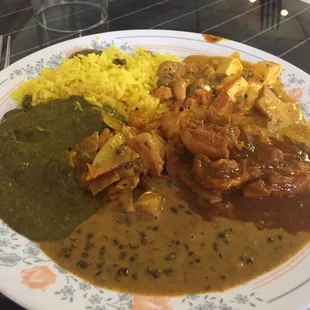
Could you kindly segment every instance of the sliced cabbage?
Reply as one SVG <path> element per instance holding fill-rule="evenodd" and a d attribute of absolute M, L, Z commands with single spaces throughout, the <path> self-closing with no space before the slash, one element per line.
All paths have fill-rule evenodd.
<path fill-rule="evenodd" d="M 119 147 L 125 143 L 125 138 L 123 134 L 119 133 L 117 133 L 106 141 L 101 148 L 95 157 L 93 163 L 93 165 L 97 165 L 103 161 L 107 160 L 107 159 L 112 157 L 115 156 L 115 152 Z"/>

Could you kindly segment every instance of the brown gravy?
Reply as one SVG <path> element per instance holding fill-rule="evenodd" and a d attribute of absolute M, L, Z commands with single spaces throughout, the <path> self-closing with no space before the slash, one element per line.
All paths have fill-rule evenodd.
<path fill-rule="evenodd" d="M 244 197 L 240 191 L 231 191 L 227 194 L 225 196 L 224 202 L 214 205 L 209 204 L 208 206 L 197 203 L 197 199 L 189 189 L 181 185 L 183 195 L 188 204 L 192 207 L 193 211 L 201 215 L 204 219 L 209 221 L 215 218 L 222 217 L 241 222 L 253 222 L 259 230 L 264 229 L 277 229 L 281 228 L 291 234 L 296 234 L 299 232 L 310 232 L 310 193 L 305 193 L 292 197 L 279 198 L 277 197 L 265 197 L 262 199 L 256 199 Z"/>
<path fill-rule="evenodd" d="M 303 197 L 284 199 L 247 200 L 238 196 L 230 197 L 235 201 L 230 213 L 217 214 L 208 205 L 198 209 L 187 195 L 186 190 L 178 188 L 163 178 L 156 180 L 157 188 L 166 198 L 164 209 L 157 220 L 140 220 L 133 214 L 121 214 L 112 211 L 108 204 L 83 223 L 67 239 L 39 244 L 41 248 L 62 267 L 97 285 L 112 289 L 139 294 L 162 295 L 177 295 L 213 291 L 221 291 L 250 280 L 263 273 L 269 271 L 290 258 L 309 242 L 310 238 L 309 230 L 310 200 Z M 184 199 L 184 194 L 195 210 L 200 210 L 201 216 L 192 211 Z M 227 210 L 223 204 L 223 210 Z"/>

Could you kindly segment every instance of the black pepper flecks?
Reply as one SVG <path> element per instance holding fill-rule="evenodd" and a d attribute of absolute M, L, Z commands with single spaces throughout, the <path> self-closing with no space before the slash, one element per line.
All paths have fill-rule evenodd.
<path fill-rule="evenodd" d="M 106 262 L 101 262 L 96 264 L 97 269 L 102 269 L 104 267 L 105 263 Z"/>
<path fill-rule="evenodd" d="M 61 255 L 65 257 L 66 258 L 70 258 L 72 254 L 72 248 L 62 248 L 61 251 Z"/>
<path fill-rule="evenodd" d="M 121 276 L 128 276 L 129 274 L 129 269 L 125 267 L 126 268 L 120 268 L 117 272 L 118 275 Z"/>
<path fill-rule="evenodd" d="M 77 262 L 77 267 L 79 267 L 83 269 L 84 269 L 88 268 L 89 264 L 85 261 L 81 260 Z"/>
<path fill-rule="evenodd" d="M 105 255 L 105 247 L 101 247 L 99 250 L 99 256 L 101 257 Z"/>
<path fill-rule="evenodd" d="M 87 241 L 84 249 L 86 252 L 90 252 L 93 247 L 94 244 L 91 242 Z"/>
<path fill-rule="evenodd" d="M 171 243 L 176 245 L 180 245 L 180 241 L 178 240 L 172 240 Z"/>
<path fill-rule="evenodd" d="M 174 207 L 170 207 L 170 211 L 175 214 L 178 214 L 178 210 Z"/>
<path fill-rule="evenodd" d="M 223 239 L 228 237 L 227 232 L 223 231 L 225 232 L 220 232 L 218 235 L 219 238 L 223 238 Z"/>
<path fill-rule="evenodd" d="M 155 279 L 159 278 L 160 277 L 162 272 L 160 271 L 162 270 L 156 269 L 155 269 L 152 274 Z"/>
<path fill-rule="evenodd" d="M 128 254 L 127 252 L 121 252 L 120 255 L 120 259 L 123 260 L 127 258 Z"/>
<path fill-rule="evenodd" d="M 168 268 L 168 269 L 163 270 L 163 273 L 167 276 L 172 276 L 173 274 L 173 269 L 172 268 Z"/>
<path fill-rule="evenodd" d="M 131 256 L 129 259 L 130 262 L 132 262 L 136 261 L 137 258 L 135 256 Z"/>
<path fill-rule="evenodd" d="M 169 261 L 174 260 L 176 259 L 176 255 L 178 254 L 175 253 L 170 253 L 165 256 L 165 260 Z"/>
<path fill-rule="evenodd" d="M 246 259 L 246 263 L 249 264 L 253 264 L 255 261 L 253 257 L 250 257 Z"/>
<path fill-rule="evenodd" d="M 220 251 L 219 250 L 218 244 L 217 243 L 213 243 L 213 250 L 216 252 Z"/>
<path fill-rule="evenodd" d="M 146 245 L 147 244 L 147 240 L 146 236 L 144 232 L 140 232 L 140 242 L 142 245 Z"/>
<path fill-rule="evenodd" d="M 98 276 L 104 271 L 101 270 L 97 272 L 96 272 L 95 276 L 97 277 Z"/>
<path fill-rule="evenodd" d="M 89 253 L 87 252 L 82 252 L 81 256 L 84 258 L 87 258 L 89 255 Z"/>

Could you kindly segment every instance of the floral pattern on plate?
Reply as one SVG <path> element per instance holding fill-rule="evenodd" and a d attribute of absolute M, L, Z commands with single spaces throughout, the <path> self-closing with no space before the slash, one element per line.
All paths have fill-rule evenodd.
<path fill-rule="evenodd" d="M 85 309 L 94 310 L 152 310 L 166 310 L 181 309 L 172 305 L 175 298 L 159 297 L 133 296 L 129 294 L 119 293 L 115 293 L 92 285 L 76 277 L 58 266 L 48 259 L 36 244 L 30 241 L 21 244 L 7 241 L 14 239 L 16 233 L 12 233 L 8 226 L 4 223 L 0 221 L 0 265 L 8 267 L 15 267 L 18 263 L 23 266 L 20 279 L 21 283 L 32 289 L 37 289 L 43 291 L 52 290 L 54 295 L 64 302 L 70 303 L 74 303 L 78 297 L 83 299 L 85 304 Z M 253 291 L 247 295 L 237 294 L 229 300 L 211 294 L 205 295 L 203 299 L 198 295 L 192 295 L 184 297 L 177 302 L 187 310 L 238 310 L 243 308 L 248 305 L 254 307 L 264 302 L 261 298 L 257 297 Z M 12 253 L 12 248 L 19 249 L 18 253 Z M 57 276 L 58 282 L 58 287 L 54 288 Z"/>

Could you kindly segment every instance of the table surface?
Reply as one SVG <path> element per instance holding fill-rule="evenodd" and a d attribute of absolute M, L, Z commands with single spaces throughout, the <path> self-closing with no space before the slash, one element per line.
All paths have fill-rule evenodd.
<path fill-rule="evenodd" d="M 101 32 L 131 29 L 165 29 L 209 33 L 247 44 L 263 50 L 289 61 L 310 74 L 310 0 L 172 0 L 109 0 L 108 16 L 108 22 L 101 27 L 88 32 L 83 35 Z M 36 25 L 31 5 L 31 0 L 0 0 L 0 34 L 6 36 L 10 34 L 12 38 L 11 63 L 16 61 L 38 50 L 56 43 L 76 37 L 76 34 L 60 34 L 56 33 L 45 35 L 40 27 Z M 20 310 L 23 309 L 4 297 L 0 298 L 0 309 L 9 310 Z"/>

